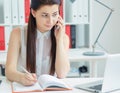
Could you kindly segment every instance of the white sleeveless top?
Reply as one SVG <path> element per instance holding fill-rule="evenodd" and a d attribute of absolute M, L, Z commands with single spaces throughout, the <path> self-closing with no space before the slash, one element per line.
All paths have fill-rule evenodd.
<path fill-rule="evenodd" d="M 37 31 L 36 47 L 36 73 L 39 78 L 39 75 L 44 74 L 49 74 L 50 70 L 50 65 L 51 67 L 50 60 L 50 56 L 51 44 L 51 40 L 50 35 L 51 31 L 48 31 L 44 33 L 42 33 L 38 30 Z M 25 34 L 26 32 L 24 28 L 25 27 L 21 27 L 21 49 L 18 60 L 18 70 L 22 71 L 20 68 L 20 66 L 22 66 L 26 68 L 26 34 Z"/>

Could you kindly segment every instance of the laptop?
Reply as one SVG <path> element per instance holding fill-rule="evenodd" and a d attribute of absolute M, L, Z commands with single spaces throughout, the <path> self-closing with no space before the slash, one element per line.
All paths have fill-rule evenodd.
<path fill-rule="evenodd" d="M 106 63 L 105 71 L 104 75 L 104 79 L 102 80 L 97 81 L 84 84 L 74 86 L 77 88 L 81 89 L 94 93 L 102 93 L 100 92 L 104 93 L 108 93 L 120 90 L 120 71 L 119 73 L 120 69 L 120 54 L 111 54 L 113 55 L 109 55 Z"/>

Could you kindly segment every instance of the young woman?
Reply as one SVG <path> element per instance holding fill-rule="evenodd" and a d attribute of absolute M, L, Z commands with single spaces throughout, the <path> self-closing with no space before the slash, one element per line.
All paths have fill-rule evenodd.
<path fill-rule="evenodd" d="M 59 9 L 61 2 L 60 0 L 31 0 L 31 4 L 29 20 L 28 25 L 24 27 L 20 27 L 13 29 L 13 30 L 10 37 L 8 52 L 7 58 L 6 69 L 6 76 L 9 80 L 13 81 L 18 82 L 24 85 L 30 85 L 34 84 L 37 80 L 37 77 L 42 74 L 46 74 L 55 75 L 59 78 L 64 78 L 67 74 L 70 68 L 69 62 L 68 58 L 67 53 L 69 46 L 69 40 L 66 34 L 65 33 L 63 20 L 59 14 Z M 21 66 L 27 69 L 27 70 L 30 74 L 23 72 Z"/>

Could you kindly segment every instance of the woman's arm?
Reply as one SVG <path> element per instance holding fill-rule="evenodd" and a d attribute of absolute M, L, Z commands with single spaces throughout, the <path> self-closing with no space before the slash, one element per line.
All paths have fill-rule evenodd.
<path fill-rule="evenodd" d="M 19 79 L 20 75 L 23 75 L 20 73 L 18 73 L 16 69 L 18 58 L 20 47 L 20 33 L 19 28 L 15 28 L 17 29 L 13 29 L 13 31 L 11 33 L 9 43 L 8 51 L 7 55 L 6 68 L 5 70 L 7 78 L 12 81 L 16 81 L 19 82 L 20 80 Z"/>
<path fill-rule="evenodd" d="M 55 67 L 56 73 L 59 79 L 60 78 L 64 78 L 66 76 L 70 69 L 70 65 L 68 57 L 68 53 L 67 55 L 69 46 L 69 40 L 67 35 L 65 35 L 64 38 L 58 41 L 57 42 L 56 55 L 56 62 Z"/>
<path fill-rule="evenodd" d="M 21 40 L 20 36 L 21 38 L 20 32 L 20 28 L 14 28 L 16 29 L 12 29 L 14 30 L 12 31 L 10 36 L 9 45 L 7 57 L 6 66 L 5 70 L 6 76 L 10 81 L 13 81 L 21 83 L 25 85 L 29 85 L 33 84 L 33 80 L 32 82 L 28 79 L 26 78 L 29 77 L 27 74 L 19 72 L 18 70 L 17 72 L 17 65 L 20 49 Z M 30 79 L 32 80 L 31 77 Z"/>
<path fill-rule="evenodd" d="M 55 70 L 58 78 L 64 78 L 67 74 L 70 69 L 70 65 L 68 57 L 69 42 L 69 39 L 67 35 L 65 33 L 65 27 L 63 23 L 63 21 L 61 17 L 60 18 L 59 16 L 58 21 L 56 25 L 60 26 L 58 27 L 60 28 L 55 31 L 56 43 L 56 55 Z"/>

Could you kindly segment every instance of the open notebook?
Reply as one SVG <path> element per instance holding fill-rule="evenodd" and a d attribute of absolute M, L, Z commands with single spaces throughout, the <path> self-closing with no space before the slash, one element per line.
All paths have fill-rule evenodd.
<path fill-rule="evenodd" d="M 88 83 L 80 85 L 76 85 L 75 87 L 81 89 L 89 91 L 93 93 L 102 93 L 100 92 L 105 93 L 109 93 L 115 91 L 119 91 L 120 89 L 120 72 L 119 74 L 120 68 L 120 54 L 112 54 L 114 55 L 109 55 L 107 60 L 104 76 L 104 80 L 102 81 L 103 80 Z"/>
<path fill-rule="evenodd" d="M 13 93 L 22 92 L 36 92 L 49 91 L 53 91 L 51 90 L 55 91 L 66 90 L 71 90 L 71 88 L 69 86 L 59 79 L 53 76 L 45 74 L 46 75 L 42 75 L 38 78 L 38 82 L 36 84 L 29 86 L 25 86 L 19 83 L 15 82 L 12 83 L 12 91 Z"/>

